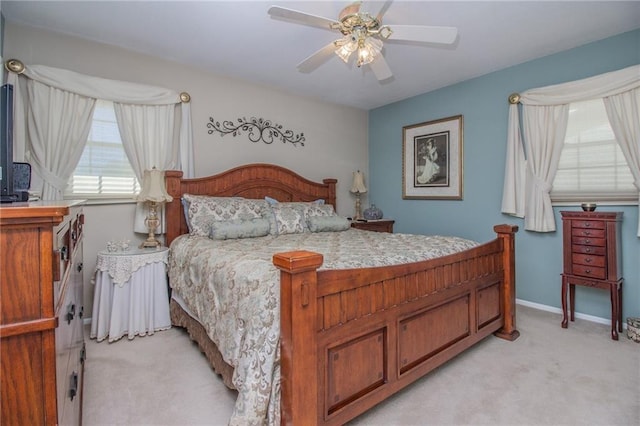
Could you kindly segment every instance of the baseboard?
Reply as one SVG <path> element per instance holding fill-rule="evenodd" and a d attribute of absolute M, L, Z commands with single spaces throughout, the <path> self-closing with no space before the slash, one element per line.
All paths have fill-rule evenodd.
<path fill-rule="evenodd" d="M 528 301 L 520 299 L 516 299 L 516 304 L 529 307 L 540 310 L 560 314 L 562 314 L 562 310 L 559 308 L 551 306 Z M 606 325 L 611 325 L 611 318 L 604 318 L 577 312 L 575 314 L 575 318 Z M 623 321 L 623 328 L 626 329 L 627 325 L 625 321 Z"/>

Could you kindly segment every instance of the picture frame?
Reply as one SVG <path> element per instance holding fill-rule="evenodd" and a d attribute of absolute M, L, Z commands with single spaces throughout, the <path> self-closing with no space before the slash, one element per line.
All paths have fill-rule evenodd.
<path fill-rule="evenodd" d="M 403 199 L 440 199 L 463 200 L 463 115 L 454 116 L 403 127 Z"/>

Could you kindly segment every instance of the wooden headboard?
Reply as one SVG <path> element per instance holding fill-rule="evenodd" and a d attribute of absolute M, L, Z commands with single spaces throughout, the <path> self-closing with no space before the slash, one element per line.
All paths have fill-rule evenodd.
<path fill-rule="evenodd" d="M 267 196 L 283 202 L 290 201 L 311 201 L 322 199 L 336 208 L 336 179 L 324 179 L 322 183 L 313 182 L 288 169 L 279 166 L 268 164 L 250 164 L 240 166 L 210 177 L 187 179 L 182 179 L 183 171 L 166 171 L 165 178 L 168 193 L 173 197 L 173 201 L 167 204 L 165 208 L 166 222 L 166 244 L 170 245 L 173 240 L 180 235 L 188 233 L 188 229 L 181 202 L 181 198 L 183 194 L 205 195 L 227 197 L 236 196 L 252 199 L 262 199 Z"/>

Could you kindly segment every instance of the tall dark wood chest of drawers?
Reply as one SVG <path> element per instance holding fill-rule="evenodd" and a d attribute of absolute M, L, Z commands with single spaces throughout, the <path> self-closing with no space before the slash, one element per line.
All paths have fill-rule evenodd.
<path fill-rule="evenodd" d="M 566 329 L 568 325 L 567 302 L 567 291 L 569 295 L 570 320 L 574 322 L 575 302 L 575 285 L 579 285 L 609 290 L 611 299 L 611 338 L 618 341 L 618 331 L 622 332 L 622 286 L 623 282 L 621 258 L 621 236 L 620 232 L 622 217 L 622 212 L 592 212 L 562 211 L 563 229 L 563 258 L 562 291 L 562 304 L 563 314 L 562 327 Z"/>

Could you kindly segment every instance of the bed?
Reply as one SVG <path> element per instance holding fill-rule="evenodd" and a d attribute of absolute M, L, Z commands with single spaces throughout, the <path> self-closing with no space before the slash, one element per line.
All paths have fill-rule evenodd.
<path fill-rule="evenodd" d="M 247 257 L 249 252 L 263 252 L 261 248 L 249 249 L 251 241 L 223 241 L 231 245 L 239 244 L 235 254 L 202 255 L 207 238 L 190 237 L 182 199 L 186 194 L 277 201 L 283 204 L 294 202 L 321 202 L 335 209 L 337 180 L 333 179 L 313 182 L 284 167 L 267 164 L 249 164 L 206 178 L 183 179 L 180 171 L 166 171 L 167 190 L 175 200 L 166 205 L 166 239 L 171 248 L 169 275 L 172 289 L 171 311 L 172 323 L 187 330 L 229 387 L 238 388 L 238 369 L 247 370 L 247 365 L 231 367 L 228 353 L 216 344 L 215 320 L 198 317 L 218 308 L 218 296 L 210 297 L 211 308 L 202 301 L 190 306 L 181 298 L 201 277 L 190 264 L 195 258 L 215 259 L 233 266 L 246 262 L 250 270 L 270 269 L 276 273 L 275 293 L 277 298 L 275 318 L 277 326 L 266 334 L 259 344 L 274 345 L 274 367 L 267 372 L 262 364 L 248 375 L 255 376 L 272 374 L 271 389 L 259 389 L 263 405 L 268 406 L 265 418 L 253 421 L 241 416 L 230 420 L 230 424 L 252 423 L 305 425 L 346 423 L 491 334 L 511 341 L 519 337 L 515 321 L 515 237 L 517 226 L 495 225 L 496 238 L 441 257 L 382 266 L 352 265 L 340 255 L 326 256 L 310 250 L 292 249 L 257 259 Z M 294 242 L 306 245 L 295 238 L 310 238 L 328 245 L 342 233 L 352 240 L 360 238 L 369 244 L 378 244 L 373 232 L 350 229 L 339 233 L 291 236 Z M 179 283 L 178 264 L 191 278 L 189 285 Z M 247 409 L 245 400 L 237 403 L 235 412 Z M 266 235 L 264 246 L 280 243 Z M 238 341 L 238 348 L 248 345 L 243 335 Z M 397 240 L 409 237 L 389 233 Z M 338 265 L 338 269 L 327 269 L 325 264 Z M 256 310 L 254 316 L 270 316 Z M 236 297 L 247 304 L 248 296 Z M 197 294 L 205 289 L 191 290 Z"/>

